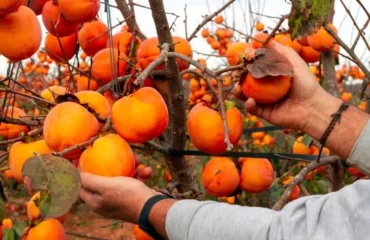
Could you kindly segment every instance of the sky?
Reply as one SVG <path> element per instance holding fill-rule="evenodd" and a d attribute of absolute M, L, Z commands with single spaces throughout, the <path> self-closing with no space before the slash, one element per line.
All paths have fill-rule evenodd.
<path fill-rule="evenodd" d="M 258 12 L 267 15 L 279 17 L 290 12 L 290 6 L 289 1 L 283 0 L 237 0 L 221 14 L 225 17 L 226 25 L 233 26 L 240 31 L 250 34 L 251 25 L 251 14 L 249 13 L 248 2 L 250 2 L 253 12 Z M 212 13 L 224 5 L 227 0 L 164 0 L 165 9 L 168 12 L 174 13 L 179 16 L 175 23 L 173 35 L 185 37 L 184 12 L 185 5 L 187 10 L 187 26 L 189 35 L 193 32 L 197 25 L 203 20 L 203 16 Z M 357 35 L 357 31 L 348 15 L 339 0 L 336 0 L 336 11 L 334 19 L 334 25 L 338 28 L 340 37 L 350 46 Z M 139 7 L 135 7 L 136 18 L 139 26 L 146 35 L 148 37 L 156 36 L 156 31 L 150 10 Z M 343 0 L 346 5 L 357 20 L 359 26 L 362 27 L 368 18 L 358 4 L 356 0 Z M 211 54 L 213 50 L 201 36 L 199 31 L 198 37 L 193 39 L 191 43 L 193 50 L 198 52 Z M 369 67 L 370 53 L 361 38 L 356 48 L 356 53 Z M 277 20 L 252 14 L 252 18 L 262 21 L 270 31 L 276 24 Z M 117 9 L 111 7 L 112 25 L 114 25 L 124 18 Z M 210 67 L 216 67 L 226 62 L 224 59 L 209 56 L 208 63 Z M 7 67 L 3 57 L 0 57 L 0 74 L 4 75 Z M 107 22 L 107 16 L 102 5 L 99 15 L 102 21 Z M 149 6 L 148 0 L 134 0 L 134 2 L 145 6 Z M 370 43 L 370 24 L 365 31 L 366 37 Z M 370 0 L 362 0 L 363 3 L 367 9 L 370 9 Z M 212 30 L 217 28 L 216 24 L 209 23 L 205 26 Z M 169 23 L 172 24 L 175 19 L 173 15 L 167 15 Z M 194 53 L 194 59 L 208 57 L 200 54 Z M 346 63 L 348 60 L 341 58 L 341 63 Z M 115 0 L 109 0 L 110 4 L 115 5 Z M 236 38 L 242 40 L 243 38 L 235 34 Z M 119 31 L 117 27 L 112 33 Z M 287 29 L 287 20 L 284 25 Z M 42 32 L 46 32 L 45 27 Z M 342 49 L 340 53 L 344 53 Z"/>

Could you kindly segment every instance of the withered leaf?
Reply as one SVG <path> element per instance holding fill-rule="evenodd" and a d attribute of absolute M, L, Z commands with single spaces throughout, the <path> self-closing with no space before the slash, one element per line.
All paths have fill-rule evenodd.
<path fill-rule="evenodd" d="M 255 61 L 247 66 L 248 71 L 256 78 L 262 78 L 266 76 L 293 76 L 294 71 L 292 65 L 286 57 L 272 49 L 268 48 L 259 48 L 255 53 Z"/>
<path fill-rule="evenodd" d="M 40 211 L 43 217 L 50 218 L 56 218 L 68 212 L 74 202 L 77 200 L 81 186 L 80 175 L 78 171 L 69 160 L 59 157 L 51 155 L 42 155 L 36 154 L 37 156 L 27 159 L 22 168 L 22 174 L 26 189 L 27 189 L 33 192 L 42 191 L 46 192 L 50 195 L 44 200 L 40 206 Z"/>

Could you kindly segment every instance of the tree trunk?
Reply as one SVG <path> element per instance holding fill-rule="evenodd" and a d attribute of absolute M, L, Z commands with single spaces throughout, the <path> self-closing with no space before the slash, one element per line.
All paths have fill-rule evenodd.
<path fill-rule="evenodd" d="M 324 71 L 325 87 L 328 92 L 334 96 L 339 98 L 340 96 L 338 85 L 336 80 L 335 61 L 334 56 L 332 51 L 331 51 L 321 53 L 321 61 Z M 344 171 L 343 167 L 339 161 L 330 166 L 328 166 L 328 172 L 327 170 L 328 178 L 330 179 L 328 192 L 336 191 L 344 187 Z M 334 8 L 335 4 L 335 0 L 333 0 L 332 3 L 331 10 L 328 16 L 328 22 L 333 22 L 334 15 L 335 11 Z"/>
<path fill-rule="evenodd" d="M 181 151 L 185 149 L 186 137 L 186 112 L 183 87 L 176 59 L 172 58 L 169 58 L 165 68 L 166 76 L 169 82 L 169 90 L 170 88 L 168 106 L 170 117 L 170 122 L 167 134 L 167 143 L 162 141 L 162 145 L 166 144 L 169 146 L 163 146 L 172 150 L 179 150 Z M 167 157 L 166 161 L 173 179 L 179 184 L 178 189 L 181 192 L 187 192 L 189 191 L 198 192 L 198 186 L 193 175 L 193 169 L 185 159 L 184 156 L 170 156 Z M 170 51 L 174 51 L 172 37 L 166 16 L 164 6 L 162 0 L 149 0 L 156 29 L 160 45 L 161 46 L 166 43 L 170 45 Z"/>

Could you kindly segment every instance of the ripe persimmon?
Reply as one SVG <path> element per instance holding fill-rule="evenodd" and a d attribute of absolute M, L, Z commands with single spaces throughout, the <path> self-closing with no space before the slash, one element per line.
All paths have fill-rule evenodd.
<path fill-rule="evenodd" d="M 118 32 L 120 33 L 116 33 L 113 37 L 113 48 L 119 49 L 119 51 L 124 53 L 127 55 L 129 55 L 133 34 L 129 32 Z M 141 38 L 136 37 L 136 47 L 138 48 L 142 42 L 140 39 Z M 109 41 L 106 44 L 108 48 L 109 46 Z"/>
<path fill-rule="evenodd" d="M 350 166 L 348 169 L 348 173 L 353 176 L 361 178 L 361 177 L 365 177 L 366 175 L 360 171 L 355 167 Z"/>
<path fill-rule="evenodd" d="M 300 54 L 301 58 L 307 63 L 314 63 L 319 61 L 320 59 L 320 52 L 317 51 L 312 48 L 313 47 L 307 46 L 303 46 L 303 44 L 301 50 Z"/>
<path fill-rule="evenodd" d="M 65 17 L 65 18 L 71 22 L 75 22 L 80 23 L 88 22 L 94 19 L 98 13 L 100 8 L 100 1 L 98 0 L 58 0 L 58 4 L 61 12 Z"/>
<path fill-rule="evenodd" d="M 247 50 L 251 49 L 251 47 L 248 43 L 244 42 L 235 42 L 231 44 L 227 50 L 226 55 L 228 63 L 232 66 L 237 65 L 242 62 L 243 58 L 246 57 Z"/>
<path fill-rule="evenodd" d="M 143 87 L 134 93 L 120 99 L 115 102 L 112 108 L 112 122 L 115 129 L 119 135 L 129 142 L 139 143 L 143 143 L 159 136 L 166 130 L 169 120 L 169 116 L 167 106 L 164 100 L 158 91 L 150 87 Z"/>
<path fill-rule="evenodd" d="M 290 34 L 284 34 L 280 39 L 278 42 L 283 45 L 290 47 L 295 50 L 298 54 L 301 52 L 302 47 L 297 40 L 292 40 Z"/>
<path fill-rule="evenodd" d="M 41 97 L 51 102 L 55 102 L 55 99 L 60 95 L 66 95 L 64 94 L 68 93 L 67 88 L 66 88 L 62 86 L 50 86 L 42 91 L 40 95 L 41 95 Z"/>
<path fill-rule="evenodd" d="M 30 228 L 30 229 L 27 235 L 27 240 L 40 240 L 44 239 L 53 240 L 65 240 L 67 239 L 64 227 L 63 226 L 58 220 L 54 219 L 50 219 L 43 221 L 34 227 Z"/>
<path fill-rule="evenodd" d="M 97 52 L 105 48 L 106 48 L 106 44 L 108 40 L 108 28 L 104 22 L 100 21 L 94 21 L 92 22 L 84 23 L 81 29 L 79 30 L 78 35 L 78 41 L 82 49 L 86 54 L 86 55 L 91 56 L 95 55 Z"/>
<path fill-rule="evenodd" d="M 91 69 L 92 76 L 96 79 L 100 81 L 104 84 L 105 84 L 111 81 L 113 76 L 112 75 L 112 64 L 115 64 L 117 69 L 116 68 L 117 77 L 124 75 L 125 75 L 126 68 L 127 64 L 125 60 L 128 57 L 123 53 L 118 51 L 117 49 L 105 48 L 96 53 L 93 58 L 93 63 Z M 114 61 L 115 62 L 111 63 L 111 54 L 113 55 Z"/>
<path fill-rule="evenodd" d="M 1 18 L 0 25 L 0 54 L 9 59 L 13 61 L 18 61 L 23 60 L 30 57 L 36 53 L 39 48 L 41 44 L 42 38 L 41 26 L 34 12 L 29 8 L 24 6 L 20 6 L 16 12 L 10 13 Z M 9 2 L 7 0 L 1 2 Z"/>
<path fill-rule="evenodd" d="M 293 189 L 289 198 L 289 201 L 293 201 L 299 198 L 300 196 L 300 189 L 298 185 L 296 185 Z"/>
<path fill-rule="evenodd" d="M 24 125 L 22 125 L 7 123 L 1 122 L 0 125 L 0 136 L 7 139 L 12 139 L 18 137 L 23 131 L 23 133 L 27 133 L 28 131 L 28 127 Z M 18 119 L 22 117 L 26 116 L 26 114 L 22 109 L 15 107 L 14 107 L 8 106 L 10 107 L 5 107 L 6 112 L 6 116 L 11 118 Z"/>
<path fill-rule="evenodd" d="M 212 196 L 219 197 L 225 197 L 229 195 L 235 191 L 238 187 L 240 179 L 239 178 L 239 173 L 234 163 L 231 159 L 227 158 L 219 157 L 212 157 L 208 163 L 207 163 L 203 169 L 202 176 L 202 182 L 207 193 Z"/>
<path fill-rule="evenodd" d="M 310 46 L 315 50 L 321 52 L 326 52 L 333 48 L 335 44 L 335 39 L 323 28 L 325 27 L 320 27 L 320 29 L 314 34 L 307 37 L 307 40 Z M 327 25 L 336 33 L 337 33 L 337 31 L 335 27 L 331 24 Z"/>
<path fill-rule="evenodd" d="M 100 117 L 104 118 L 108 117 L 111 111 L 111 107 L 105 97 L 101 94 L 95 91 L 87 90 L 85 91 L 80 91 L 75 94 L 75 96 L 79 99 L 81 104 L 88 104 L 89 107 Z"/>
<path fill-rule="evenodd" d="M 272 166 L 269 160 L 267 159 L 248 158 L 243 161 L 242 168 L 240 178 L 240 188 L 244 191 L 252 193 L 259 193 L 267 190 L 274 181 L 274 171 Z"/>
<path fill-rule="evenodd" d="M 68 36 L 58 38 L 52 34 L 48 33 L 45 40 L 45 48 L 47 51 L 48 56 L 52 59 L 57 62 L 62 62 L 63 60 L 68 61 L 74 56 L 77 49 L 77 34 L 73 34 Z"/>
<path fill-rule="evenodd" d="M 265 27 L 263 23 L 259 21 L 260 22 L 257 22 L 256 26 L 255 26 L 257 31 L 263 31 Z"/>
<path fill-rule="evenodd" d="M 291 76 L 266 76 L 262 78 L 256 78 L 249 72 L 242 84 L 242 89 L 243 93 L 246 97 L 255 99 L 259 103 L 273 103 L 278 101 L 282 99 L 289 91 L 291 84 Z"/>
<path fill-rule="evenodd" d="M 192 108 L 188 116 L 187 125 L 191 141 L 201 151 L 214 155 L 220 154 L 226 151 L 227 147 L 224 141 L 224 131 L 223 122 L 220 114 L 214 110 L 206 106 L 203 103 L 199 103 Z M 227 122 L 229 129 L 229 137 L 230 141 L 233 145 L 237 144 L 240 139 L 242 133 L 243 125 L 243 118 L 241 113 L 236 107 L 230 107 L 226 112 L 226 116 Z"/>
<path fill-rule="evenodd" d="M 221 48 L 221 43 L 219 41 L 215 40 L 211 43 L 211 45 L 212 49 L 217 50 Z"/>
<path fill-rule="evenodd" d="M 99 121 L 89 111 L 77 103 L 71 102 L 64 102 L 52 108 L 45 118 L 43 129 L 44 138 L 49 147 L 54 151 L 60 152 L 64 149 L 84 142 L 97 135 L 99 128 Z M 78 148 L 63 156 L 66 158 L 71 159 L 75 159 L 79 157 L 82 151 Z"/>
<path fill-rule="evenodd" d="M 206 28 L 204 28 L 201 33 L 202 37 L 207 38 L 209 35 L 209 30 Z"/>
<path fill-rule="evenodd" d="M 71 35 L 77 32 L 80 25 L 79 23 L 74 23 L 70 22 L 67 20 L 65 18 L 61 13 L 59 8 L 57 4 L 54 3 L 54 1 L 48 1 L 44 6 L 42 12 L 42 20 L 45 27 L 49 33 L 55 36 L 63 37 Z"/>
<path fill-rule="evenodd" d="M 352 93 L 350 92 L 345 92 L 341 94 L 341 99 L 345 102 L 350 102 L 352 98 Z"/>
<path fill-rule="evenodd" d="M 38 140 L 40 141 L 30 142 L 31 143 L 18 142 L 14 143 L 10 148 L 9 153 L 9 161 L 10 169 L 13 173 L 14 177 L 19 183 L 23 182 L 22 173 L 22 168 L 27 159 L 31 157 L 35 156 L 35 153 L 44 154 L 50 154 L 51 152 L 50 148 L 48 146 L 44 140 Z"/>
<path fill-rule="evenodd" d="M 0 4 L 0 17 L 2 17 L 10 13 L 15 12 L 16 12 L 21 4 L 21 0 L 8 0 L 4 1 L 1 1 Z"/>
<path fill-rule="evenodd" d="M 133 227 L 133 231 L 135 238 L 135 240 L 153 240 L 153 238 L 152 238 L 136 224 Z"/>
<path fill-rule="evenodd" d="M 311 154 L 312 152 L 310 147 L 306 147 L 304 143 L 303 142 L 303 137 L 299 137 L 295 142 L 293 146 L 293 153 L 296 154 Z"/>
<path fill-rule="evenodd" d="M 77 80 L 77 91 L 90 90 L 94 91 L 98 89 L 99 87 L 98 83 L 92 79 L 89 80 L 89 78 L 83 75 L 80 75 Z"/>
<path fill-rule="evenodd" d="M 42 12 L 44 5 L 50 0 L 32 0 L 30 5 L 29 8 L 33 10 L 34 11 L 36 15 L 40 15 Z M 28 6 L 28 4 L 29 0 L 21 0 L 22 5 L 29 7 Z"/>
<path fill-rule="evenodd" d="M 137 51 L 137 61 L 143 70 L 152 62 L 159 57 L 160 53 L 158 37 L 154 37 L 144 40 L 140 46 Z M 173 39 L 174 47 L 174 51 L 178 53 L 182 54 L 192 59 L 193 55 L 192 49 L 190 43 L 186 40 L 180 37 L 174 36 Z M 189 63 L 185 61 L 179 60 L 181 59 L 176 59 L 180 71 L 187 69 L 189 67 Z M 156 70 L 164 70 L 164 65 L 163 65 L 156 68 Z"/>
<path fill-rule="evenodd" d="M 218 24 L 222 24 L 224 20 L 224 18 L 223 17 L 219 15 L 220 16 L 216 16 L 214 19 L 214 21 Z"/>
<path fill-rule="evenodd" d="M 115 134 L 109 134 L 99 138 L 90 146 L 83 152 L 79 160 L 79 169 L 83 172 L 88 172 L 96 175 L 103 176 L 114 177 L 119 176 L 123 176 L 132 177 L 134 173 L 135 169 L 135 158 L 131 148 L 127 142 L 122 138 Z"/>
<path fill-rule="evenodd" d="M 266 41 L 269 36 L 269 34 L 262 32 L 258 33 L 257 33 L 252 40 L 251 46 L 255 49 L 261 48 L 262 47 L 264 42 Z M 272 38 L 267 42 L 266 46 L 269 47 L 273 39 Z"/>

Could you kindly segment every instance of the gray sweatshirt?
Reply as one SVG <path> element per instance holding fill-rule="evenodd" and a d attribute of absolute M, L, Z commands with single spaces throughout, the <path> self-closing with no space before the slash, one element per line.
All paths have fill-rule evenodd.
<path fill-rule="evenodd" d="M 266 208 L 252 207 L 244 207 L 209 201 L 200 202 L 195 200 L 185 200 L 177 202 L 170 208 L 166 220 L 166 231 L 170 240 L 178 240 L 182 239 L 197 240 L 235 240 L 239 239 L 256 240 L 364 240 L 370 239 L 370 180 L 359 180 L 353 184 L 345 187 L 339 191 L 323 195 L 303 197 L 289 203 L 280 211 L 275 211 Z M 370 176 L 370 120 L 363 130 L 352 151 L 347 162 Z"/>

